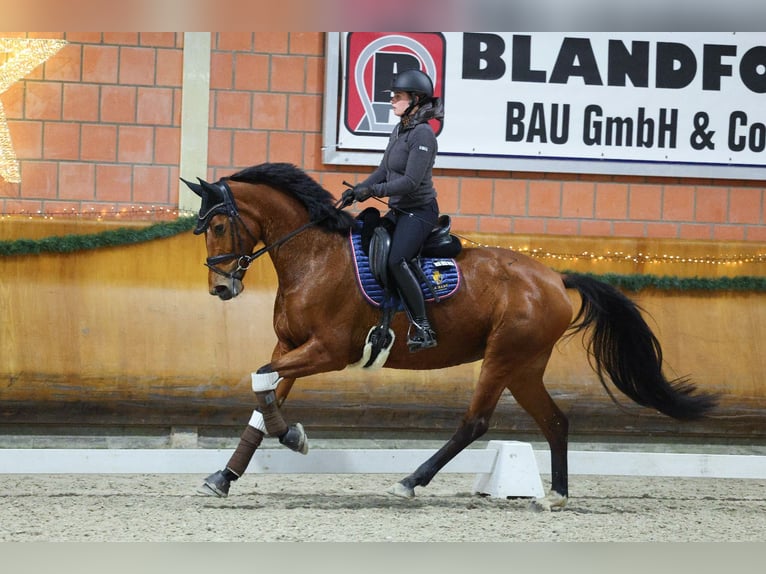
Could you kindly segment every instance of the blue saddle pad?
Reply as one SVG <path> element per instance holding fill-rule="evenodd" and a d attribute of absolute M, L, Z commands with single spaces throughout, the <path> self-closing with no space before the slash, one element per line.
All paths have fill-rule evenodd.
<path fill-rule="evenodd" d="M 435 300 L 431 290 L 438 296 L 440 301 L 448 298 L 458 291 L 461 281 L 459 267 L 454 259 L 440 258 L 420 258 L 421 268 L 430 284 L 431 289 L 422 281 L 420 285 L 423 292 L 425 301 L 431 302 Z M 385 293 L 383 288 L 373 275 L 370 266 L 369 258 L 362 249 L 361 231 L 357 226 L 351 232 L 349 237 L 354 258 L 356 278 L 361 291 L 368 302 L 374 306 L 379 307 L 384 303 Z"/>

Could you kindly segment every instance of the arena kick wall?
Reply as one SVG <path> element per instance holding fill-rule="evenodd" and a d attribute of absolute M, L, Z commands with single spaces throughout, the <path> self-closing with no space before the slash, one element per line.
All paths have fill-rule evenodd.
<path fill-rule="evenodd" d="M 142 425 L 241 426 L 254 405 L 246 376 L 268 360 L 274 341 L 270 324 L 275 278 L 266 261 L 248 272 L 248 289 L 240 300 L 224 303 L 207 295 L 203 241 L 189 232 L 145 243 L 62 254 L 1 255 L 0 425 Z M 139 228 L 178 217 L 185 36 L 179 33 L 20 33 L 0 36 L 60 38 L 68 42 L 58 53 L 0 94 L 21 177 L 19 183 L 0 179 L 0 242 L 95 233 L 120 227 Z M 687 278 L 764 277 L 766 198 L 762 181 L 451 170 L 435 172 L 442 210 L 453 215 L 454 230 L 475 242 L 525 249 L 556 269 Z M 766 403 L 761 377 L 766 368 L 762 342 L 766 333 L 766 308 L 763 291 L 695 288 L 649 288 L 629 294 L 648 310 L 675 375 L 689 374 L 702 388 L 723 393 L 721 418 L 685 426 L 631 406 L 628 414 L 614 406 L 596 381 L 578 338 L 560 345 L 547 375 L 549 389 L 572 420 L 572 433 L 763 438 Z M 328 189 L 340 194 L 343 180 L 358 181 L 370 168 L 329 166 L 321 162 L 325 35 L 318 33 L 215 33 L 211 38 L 206 166 L 198 174 L 210 180 L 262 161 L 289 161 L 305 169 Z M 429 373 L 384 372 L 362 376 L 350 370 L 309 378 L 295 387 L 286 413 L 324 432 L 391 432 L 404 428 L 433 433 L 453 429 L 470 393 L 479 364 Z M 537 430 L 509 397 L 501 402 L 492 432 L 503 434 Z"/>

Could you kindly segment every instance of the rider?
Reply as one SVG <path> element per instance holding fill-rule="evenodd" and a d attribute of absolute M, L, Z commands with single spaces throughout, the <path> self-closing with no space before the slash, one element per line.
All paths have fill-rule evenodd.
<path fill-rule="evenodd" d="M 394 79 L 390 88 L 393 111 L 400 120 L 393 130 L 380 165 L 368 178 L 343 194 L 344 202 L 363 201 L 371 197 L 388 197 L 389 210 L 385 216 L 393 225 L 390 253 L 387 263 L 389 276 L 393 277 L 411 322 L 407 343 L 411 352 L 437 346 L 436 335 L 428 320 L 422 291 L 409 263 L 419 253 L 426 238 L 437 223 L 439 210 L 432 178 L 432 171 L 437 151 L 436 136 L 428 121 L 443 118 L 443 108 L 440 98 L 433 97 L 433 83 L 430 77 L 420 70 L 410 69 L 399 73 Z"/>

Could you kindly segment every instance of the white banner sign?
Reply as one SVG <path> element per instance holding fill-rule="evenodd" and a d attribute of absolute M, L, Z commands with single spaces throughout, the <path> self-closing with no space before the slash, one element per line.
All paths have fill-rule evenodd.
<path fill-rule="evenodd" d="M 341 90 L 339 118 L 327 118 L 337 132 L 325 134 L 326 160 L 354 158 L 353 163 L 377 163 L 377 158 L 363 152 L 381 152 L 397 119 L 390 111 L 388 87 L 396 73 L 409 68 L 421 68 L 435 80 L 435 93 L 443 99 L 446 114 L 443 125 L 433 124 L 438 133 L 440 166 L 546 171 L 566 170 L 583 172 L 764 178 L 766 170 L 766 35 L 753 33 L 517 33 L 353 33 L 338 34 L 337 45 Z M 328 42 L 328 72 L 332 71 L 330 47 Z M 367 154 L 369 161 L 358 161 Z"/>

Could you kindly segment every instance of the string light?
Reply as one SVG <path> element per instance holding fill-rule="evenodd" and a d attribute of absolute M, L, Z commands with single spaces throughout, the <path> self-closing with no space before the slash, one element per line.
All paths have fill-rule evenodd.
<path fill-rule="evenodd" d="M 55 54 L 67 43 L 63 40 L 38 39 L 0 38 L 0 54 L 7 54 L 4 62 L 0 63 L 0 94 L 4 93 L 16 82 Z M 0 177 L 11 183 L 20 183 L 20 174 L 15 152 L 12 143 L 2 102 L 0 102 Z"/>
<path fill-rule="evenodd" d="M 766 253 L 744 253 L 725 255 L 711 255 L 684 256 L 668 254 L 628 253 L 620 251 L 613 252 L 608 250 L 603 253 L 597 253 L 590 251 L 585 251 L 577 253 L 563 253 L 545 249 L 510 245 L 506 248 L 528 255 L 535 258 L 553 260 L 559 262 L 592 262 L 596 263 L 609 262 L 640 264 L 657 264 L 668 263 L 677 264 L 736 265 L 760 263 L 766 263 Z M 500 246 L 492 246 L 472 241 L 463 241 L 463 245 L 476 245 L 484 247 L 491 247 L 504 248 Z"/>

